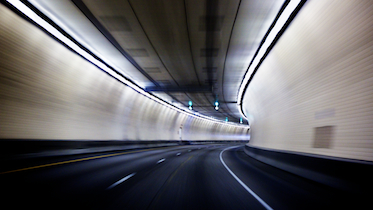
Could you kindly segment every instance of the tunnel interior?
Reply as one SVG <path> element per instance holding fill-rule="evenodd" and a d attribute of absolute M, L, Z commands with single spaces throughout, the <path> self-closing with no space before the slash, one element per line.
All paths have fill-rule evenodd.
<path fill-rule="evenodd" d="M 57 208 L 116 209 L 272 209 L 359 208 L 369 204 L 373 163 L 373 70 L 373 16 L 372 3 L 368 1 L 336 1 L 288 0 L 284 1 L 222 0 L 217 1 L 203 0 L 152 1 L 134 0 L 113 1 L 64 0 L 9 0 L 0 2 L 0 183 L 5 193 L 2 201 L 17 208 L 33 207 L 43 209 Z"/>

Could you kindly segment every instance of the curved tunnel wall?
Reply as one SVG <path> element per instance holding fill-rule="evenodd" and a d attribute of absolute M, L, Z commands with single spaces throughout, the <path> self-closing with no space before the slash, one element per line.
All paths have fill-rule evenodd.
<path fill-rule="evenodd" d="M 189 116 L 168 108 L 140 94 L 119 82 L 56 41 L 39 29 L 26 21 L 2 5 L 0 5 L 0 110 L 0 139 L 22 139 L 107 140 L 179 140 L 179 128 L 183 123 L 182 140 L 248 140 L 247 128 L 239 128 L 229 125 L 223 125 Z"/>
<path fill-rule="evenodd" d="M 301 10 L 259 68 L 244 95 L 243 104 L 244 113 L 248 116 L 251 127 L 251 139 L 249 145 L 266 148 L 301 152 L 331 156 L 373 161 L 373 47 L 373 18 L 372 1 L 308 1 Z"/>

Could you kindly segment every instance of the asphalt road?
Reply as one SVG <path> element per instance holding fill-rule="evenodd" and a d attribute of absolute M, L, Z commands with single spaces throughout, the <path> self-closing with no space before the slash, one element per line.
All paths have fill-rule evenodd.
<path fill-rule="evenodd" d="M 2 209 L 19 209 L 28 208 L 45 209 L 333 209 L 350 206 L 349 195 L 283 171 L 252 159 L 243 152 L 243 145 L 212 144 L 214 145 L 190 145 L 96 154 L 69 156 L 51 159 L 30 160 L 14 166 L 7 166 L 8 172 L 0 174 L 1 198 Z"/>

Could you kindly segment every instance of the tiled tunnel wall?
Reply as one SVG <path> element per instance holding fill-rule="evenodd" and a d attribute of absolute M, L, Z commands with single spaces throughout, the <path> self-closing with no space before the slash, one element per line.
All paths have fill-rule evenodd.
<path fill-rule="evenodd" d="M 301 10 L 261 65 L 247 89 L 243 103 L 244 112 L 249 118 L 251 129 L 251 140 L 249 145 L 260 147 L 356 159 L 373 161 L 373 29 L 372 25 L 373 19 L 372 5 L 370 1 L 308 1 Z"/>

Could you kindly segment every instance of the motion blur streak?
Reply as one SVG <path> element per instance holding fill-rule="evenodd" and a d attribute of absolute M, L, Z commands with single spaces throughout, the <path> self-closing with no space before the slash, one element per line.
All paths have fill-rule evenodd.
<path fill-rule="evenodd" d="M 224 140 L 231 136 L 230 140 L 248 140 L 247 132 L 250 127 L 220 123 L 185 114 L 162 105 L 111 78 L 95 66 L 57 42 L 52 38 L 8 9 L 1 5 L 1 44 L 2 48 L 1 61 L 1 107 L 2 111 L 0 133 L 0 138 L 33 139 L 79 139 L 100 140 L 104 139 L 131 140 L 174 140 L 179 139 L 178 132 L 180 126 L 184 125 L 183 138 L 191 140 L 206 140 L 217 139 Z"/>
<path fill-rule="evenodd" d="M 43 28 L 65 44 L 70 47 L 80 55 L 86 59 L 118 80 L 122 82 L 130 87 L 139 93 L 165 106 L 170 109 L 174 109 L 175 111 L 182 112 L 187 115 L 205 120 L 212 121 L 219 124 L 223 123 L 215 119 L 208 116 L 194 115 L 194 113 L 188 110 L 178 109 L 166 102 L 157 98 L 157 97 L 146 92 L 141 88 L 135 85 L 130 81 L 125 78 L 121 75 L 111 69 L 105 64 L 98 60 L 88 53 L 82 49 L 76 44 L 62 34 L 56 29 L 47 22 L 41 18 L 19 0 L 6 0 L 10 3 Z M 95 51 L 94 51 L 96 55 L 101 55 Z M 243 126 L 237 125 L 231 125 L 234 126 L 241 127 Z M 87 46 L 87 44 L 84 45 Z"/>

